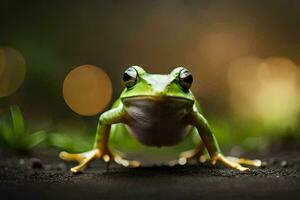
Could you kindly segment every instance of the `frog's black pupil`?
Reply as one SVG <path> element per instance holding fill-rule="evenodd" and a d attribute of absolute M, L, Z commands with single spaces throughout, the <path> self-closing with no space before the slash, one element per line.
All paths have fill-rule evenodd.
<path fill-rule="evenodd" d="M 188 75 L 188 76 L 183 79 L 183 81 L 184 81 L 191 84 L 193 82 L 193 78 L 191 74 Z"/>
<path fill-rule="evenodd" d="M 130 74 L 129 76 L 127 72 L 125 72 L 123 76 L 123 79 L 125 82 L 130 80 L 131 78 Z"/>

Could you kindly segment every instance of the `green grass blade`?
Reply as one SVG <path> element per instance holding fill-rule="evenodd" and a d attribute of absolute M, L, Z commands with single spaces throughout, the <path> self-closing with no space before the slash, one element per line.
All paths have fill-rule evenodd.
<path fill-rule="evenodd" d="M 14 146 L 15 144 L 15 142 L 12 129 L 6 124 L 4 123 L 2 123 L 0 128 L 1 140 L 2 140 L 1 143 L 2 143 L 6 146 Z"/>
<path fill-rule="evenodd" d="M 25 130 L 24 119 L 21 111 L 19 107 L 17 106 L 12 106 L 10 109 L 11 111 L 13 127 L 14 137 L 16 137 L 16 139 L 20 139 L 24 137 L 25 135 Z"/>
<path fill-rule="evenodd" d="M 26 137 L 24 143 L 25 141 L 26 148 L 29 149 L 30 149 L 38 145 L 44 141 L 46 139 L 47 135 L 45 131 L 41 130 L 42 131 L 38 131 Z"/>

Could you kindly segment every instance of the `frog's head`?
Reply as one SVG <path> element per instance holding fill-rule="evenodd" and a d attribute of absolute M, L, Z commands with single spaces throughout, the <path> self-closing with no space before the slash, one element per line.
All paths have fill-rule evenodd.
<path fill-rule="evenodd" d="M 163 75 L 159 74 L 148 74 L 145 70 L 138 66 L 132 66 L 125 71 L 123 76 L 123 80 L 126 87 L 121 96 L 121 99 L 123 102 L 129 99 L 134 98 L 149 98 L 155 100 L 161 100 L 171 98 L 173 99 L 176 98 L 193 102 L 194 101 L 194 97 L 190 90 L 193 80 L 191 73 L 186 69 L 182 67 L 178 67 L 173 70 L 170 74 Z"/>

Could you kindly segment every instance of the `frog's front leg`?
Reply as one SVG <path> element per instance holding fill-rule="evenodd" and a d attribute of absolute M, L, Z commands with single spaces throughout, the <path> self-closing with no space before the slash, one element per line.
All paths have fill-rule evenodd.
<path fill-rule="evenodd" d="M 247 171 L 250 169 L 240 165 L 240 164 L 244 164 L 256 166 L 261 166 L 261 161 L 257 160 L 240 159 L 238 158 L 230 157 L 226 157 L 222 154 L 216 139 L 213 134 L 206 120 L 201 114 L 196 107 L 194 105 L 192 117 L 188 120 L 192 120 L 192 125 L 196 126 L 197 129 L 204 144 L 207 149 L 211 159 L 212 164 L 216 164 L 218 161 L 225 165 L 226 166 L 243 171 Z"/>
<path fill-rule="evenodd" d="M 104 113 L 100 116 L 97 128 L 96 136 L 95 140 L 94 149 L 90 151 L 82 153 L 74 154 L 69 153 L 65 152 L 61 152 L 59 156 L 60 156 L 61 159 L 68 160 L 76 161 L 80 164 L 70 169 L 73 173 L 77 173 L 81 171 L 85 168 L 94 160 L 101 158 L 106 162 L 108 163 L 111 161 L 112 155 L 108 148 L 108 142 L 111 125 L 117 123 L 121 123 L 125 121 L 126 114 L 127 114 L 122 105 L 122 104 L 117 108 L 115 108 L 108 111 Z"/>

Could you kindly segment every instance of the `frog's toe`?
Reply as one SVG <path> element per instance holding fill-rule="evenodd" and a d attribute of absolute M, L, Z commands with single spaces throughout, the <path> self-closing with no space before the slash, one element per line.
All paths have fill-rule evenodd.
<path fill-rule="evenodd" d="M 240 165 L 237 169 L 242 172 L 246 172 L 250 171 L 250 169 L 246 167 L 244 167 Z"/>
<path fill-rule="evenodd" d="M 131 168 L 140 167 L 141 165 L 141 163 L 139 161 L 135 160 L 129 160 L 125 159 L 118 155 L 117 155 L 115 156 L 114 157 L 114 161 L 117 163 L 126 167 L 133 167 Z"/>
<path fill-rule="evenodd" d="M 80 158 L 81 160 L 81 158 L 80 154 L 75 154 L 66 152 L 62 151 L 64 152 L 60 152 L 59 157 L 64 160 L 69 161 L 78 161 Z"/>
<path fill-rule="evenodd" d="M 178 160 L 178 164 L 180 165 L 184 165 L 188 163 L 189 158 L 185 157 L 180 157 Z"/>
<path fill-rule="evenodd" d="M 83 171 L 94 158 L 92 157 L 90 158 L 83 161 L 83 162 L 76 166 L 71 168 L 70 171 L 75 174 L 77 174 Z"/>
<path fill-rule="evenodd" d="M 77 174 L 83 171 L 85 169 L 81 166 L 76 166 L 72 168 L 71 167 L 70 171 L 75 174 Z"/>

